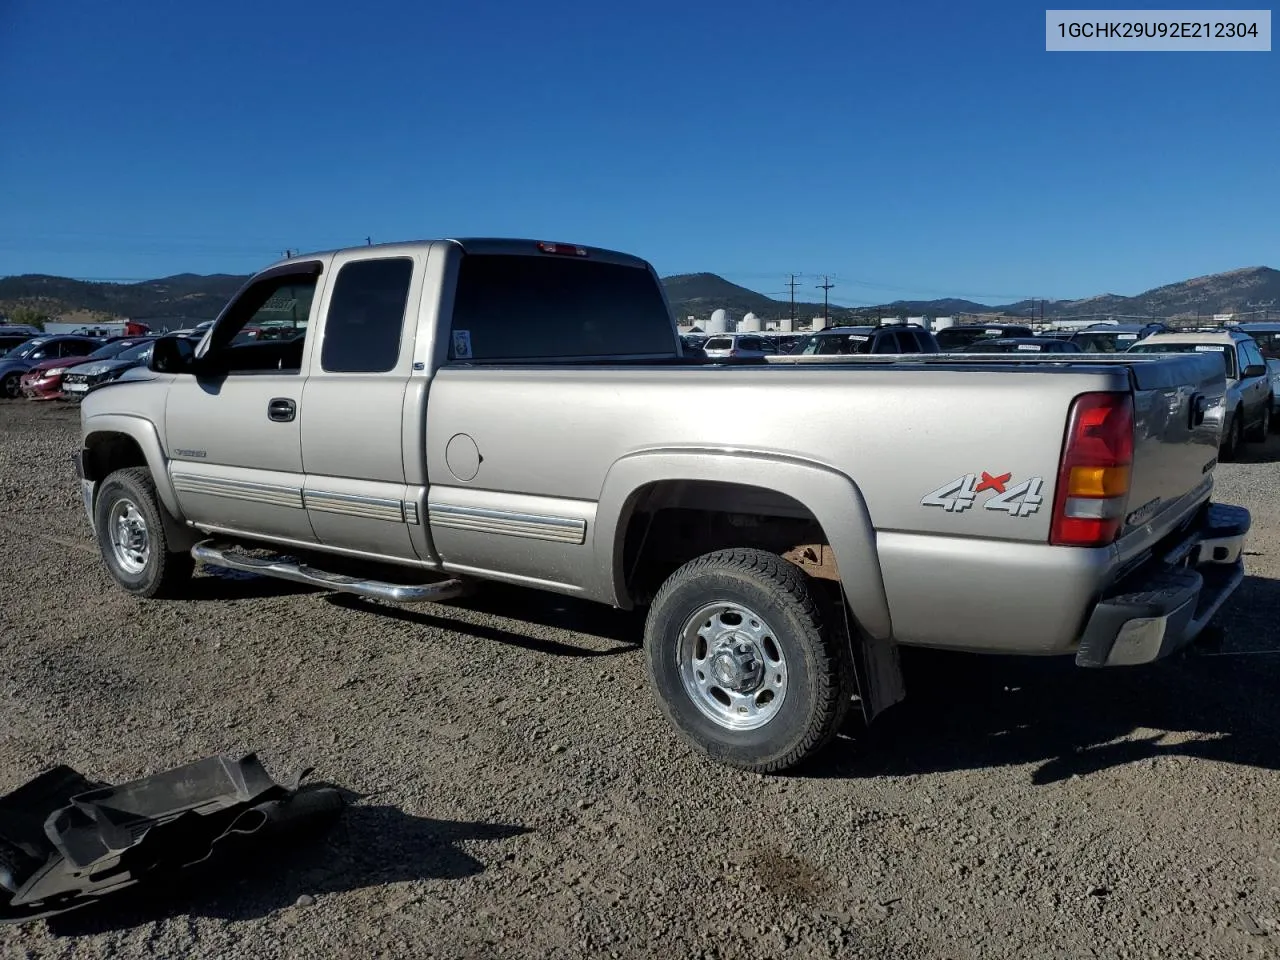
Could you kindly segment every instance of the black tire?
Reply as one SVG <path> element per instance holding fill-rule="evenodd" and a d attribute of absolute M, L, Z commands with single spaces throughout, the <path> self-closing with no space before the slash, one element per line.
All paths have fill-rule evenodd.
<path fill-rule="evenodd" d="M 853 677 L 842 630 L 829 621 L 803 573 L 773 553 L 744 548 L 713 552 L 686 563 L 666 580 L 652 603 L 646 620 L 645 639 L 650 680 L 663 711 L 685 740 L 704 755 L 729 766 L 759 773 L 774 773 L 796 765 L 824 747 L 838 730 L 851 702 Z M 760 631 L 758 662 L 748 659 L 747 678 L 763 668 L 761 685 L 729 693 L 718 690 L 727 701 L 717 708 L 712 690 L 700 696 L 689 688 L 710 674 L 712 687 L 720 682 L 712 647 L 695 639 L 681 640 L 694 630 L 695 617 L 720 604 L 734 605 L 747 613 L 745 619 L 730 609 L 710 616 L 701 627 L 732 631 L 735 616 L 744 631 L 752 627 Z M 773 710 L 765 722 L 751 729 L 734 729 L 726 724 L 739 719 L 713 719 L 707 711 L 733 715 L 738 696 L 758 703 L 766 696 L 761 712 Z M 768 683 L 776 681 L 783 692 L 776 704 Z M 697 670 L 696 653 L 701 648 L 706 674 Z M 683 653 L 691 658 L 682 674 Z"/>
<path fill-rule="evenodd" d="M 1244 441 L 1244 431 L 1243 418 L 1237 410 L 1233 415 L 1227 432 L 1220 447 L 1219 458 L 1220 462 L 1232 462 L 1238 458 Z"/>
<path fill-rule="evenodd" d="M 1260 443 L 1265 443 L 1272 429 L 1272 411 L 1269 402 L 1264 408 L 1261 422 L 1248 432 L 1248 438 L 1251 442 Z"/>
<path fill-rule="evenodd" d="M 115 471 L 102 483 L 94 509 L 94 526 L 101 554 L 113 579 L 128 592 L 144 598 L 174 598 L 185 594 L 194 570 L 194 561 L 189 553 L 170 551 L 153 479 L 145 467 L 132 467 Z M 117 550 L 113 536 L 113 513 L 120 504 L 130 504 L 142 520 L 146 548 L 145 557 L 135 556 L 137 563 L 129 565 L 122 558 L 123 550 Z"/>
<path fill-rule="evenodd" d="M 1276 405 L 1273 401 L 1271 408 L 1270 425 L 1270 433 L 1280 433 L 1280 414 L 1279 416 Z"/>
<path fill-rule="evenodd" d="M 8 399 L 13 400 L 20 399 L 22 395 L 20 383 L 21 379 L 21 374 L 16 371 L 5 376 L 0 384 L 0 399 Z"/>

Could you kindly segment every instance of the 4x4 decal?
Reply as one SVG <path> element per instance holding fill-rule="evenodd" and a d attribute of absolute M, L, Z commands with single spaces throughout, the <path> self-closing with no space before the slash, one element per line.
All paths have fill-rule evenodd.
<path fill-rule="evenodd" d="M 1026 517 L 1038 512 L 1043 502 L 1043 479 L 1036 476 L 1009 486 L 1013 478 L 1011 473 L 992 474 L 981 470 L 980 475 L 968 474 L 951 481 L 925 495 L 920 502 L 922 506 L 938 507 L 950 512 L 962 512 L 973 506 L 979 493 L 990 491 L 996 495 L 987 499 L 983 505 L 984 509 L 1005 512 L 1013 517 Z"/>

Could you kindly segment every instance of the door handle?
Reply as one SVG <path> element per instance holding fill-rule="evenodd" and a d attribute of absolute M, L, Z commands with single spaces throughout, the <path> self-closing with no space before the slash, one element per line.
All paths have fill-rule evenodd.
<path fill-rule="evenodd" d="M 268 408 L 268 418 L 273 421 L 280 422 L 289 422 L 295 419 L 296 413 L 296 404 L 292 399 L 284 398 L 274 398 L 269 401 Z"/>

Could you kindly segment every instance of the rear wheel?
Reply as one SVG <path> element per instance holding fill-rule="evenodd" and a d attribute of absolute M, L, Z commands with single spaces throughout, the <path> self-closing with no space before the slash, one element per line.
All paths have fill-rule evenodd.
<path fill-rule="evenodd" d="M 1225 462 L 1230 462 L 1237 458 L 1244 440 L 1244 431 L 1243 418 L 1238 410 L 1232 416 L 1220 447 L 1219 460 Z"/>
<path fill-rule="evenodd" d="M 21 386 L 20 381 L 21 377 L 19 373 L 15 372 L 5 376 L 0 384 L 0 396 L 6 399 L 16 400 L 21 398 Z"/>
<path fill-rule="evenodd" d="M 1248 439 L 1254 442 L 1262 443 L 1266 441 L 1272 428 L 1271 420 L 1272 416 L 1271 405 L 1268 403 L 1263 410 L 1260 423 L 1250 432 Z"/>
<path fill-rule="evenodd" d="M 194 562 L 189 553 L 169 551 L 160 504 L 151 475 L 144 467 L 132 467 L 113 472 L 103 483 L 94 509 L 95 529 L 102 556 L 114 580 L 129 593 L 148 598 L 176 597 L 183 593 L 194 571 Z"/>
<path fill-rule="evenodd" d="M 821 749 L 836 733 L 847 710 L 852 689 L 852 672 L 843 653 L 843 633 L 827 622 L 804 574 L 776 555 L 752 548 L 713 552 L 683 565 L 663 584 L 649 611 L 645 639 L 651 682 L 664 712 L 686 741 L 703 754 L 728 766 L 764 773 L 790 768 Z"/>

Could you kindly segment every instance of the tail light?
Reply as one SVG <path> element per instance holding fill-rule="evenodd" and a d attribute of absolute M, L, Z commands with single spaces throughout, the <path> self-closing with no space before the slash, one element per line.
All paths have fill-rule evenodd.
<path fill-rule="evenodd" d="M 540 241 L 536 244 L 540 251 L 548 254 L 584 257 L 588 257 L 588 252 L 585 248 L 571 244 Z"/>
<path fill-rule="evenodd" d="M 1098 392 L 1079 395 L 1072 403 L 1056 487 L 1050 542 L 1055 545 L 1103 547 L 1113 542 L 1121 529 L 1130 486 L 1134 447 L 1134 413 L 1131 395 L 1120 392 Z"/>

